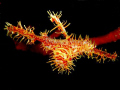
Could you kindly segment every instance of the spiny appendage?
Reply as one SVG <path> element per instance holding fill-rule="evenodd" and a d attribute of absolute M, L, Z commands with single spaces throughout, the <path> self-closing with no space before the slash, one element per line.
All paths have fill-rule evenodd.
<path fill-rule="evenodd" d="M 51 20 L 53 17 L 60 18 L 62 15 L 62 11 L 60 11 L 59 15 L 58 12 L 56 13 L 55 14 L 53 10 L 51 13 L 50 9 L 49 11 L 46 12 L 50 15 Z"/>
<path fill-rule="evenodd" d="M 73 59 L 72 55 L 70 54 L 69 50 L 68 50 L 64 48 L 58 48 L 54 50 L 52 55 L 49 57 L 51 57 L 49 61 L 48 62 L 49 64 L 50 62 L 53 69 L 53 71 L 57 69 L 58 69 L 58 73 L 59 73 L 63 74 L 64 70 L 66 74 L 68 71 L 68 76 L 70 72 L 71 74 L 71 70 L 74 70 L 73 66 L 75 66 L 75 64 L 74 64 L 72 59 Z"/>
<path fill-rule="evenodd" d="M 103 59 L 103 64 L 105 60 L 108 59 L 113 60 L 111 61 L 116 61 L 117 56 L 118 57 L 116 52 L 112 54 L 108 53 L 107 52 L 106 48 L 105 51 L 101 51 L 103 50 L 101 49 L 94 48 L 93 51 L 94 55 L 95 54 L 93 58 L 94 58 L 100 63 Z"/>
<path fill-rule="evenodd" d="M 46 29 L 44 32 L 41 32 L 39 33 L 41 37 L 42 36 L 45 37 L 43 36 L 48 36 L 48 34 L 50 31 Z"/>
<path fill-rule="evenodd" d="M 67 45 L 67 47 L 64 45 L 59 45 L 55 47 L 51 47 L 53 52 L 53 55 L 51 55 L 52 58 L 48 62 L 52 64 L 50 65 L 55 65 L 52 67 L 56 67 L 52 70 L 55 71 L 53 70 L 58 69 L 58 73 L 63 73 L 65 71 L 69 73 L 67 74 L 72 73 L 69 71 L 74 70 L 73 66 L 75 66 L 73 62 L 74 60 L 82 58 L 80 57 L 85 55 L 83 55 L 83 51 L 87 50 L 85 51 L 88 51 L 92 49 L 93 49 L 94 45 L 91 46 L 90 41 L 88 41 L 89 37 L 87 36 L 83 43 L 83 46 L 81 46 L 82 44 L 79 46 L 76 39 L 76 36 L 74 41 L 74 38 L 73 40 L 74 36 L 73 38 L 72 36 L 72 41 L 69 41 L 75 44 Z M 80 40 L 82 40 L 81 43 L 83 40 L 80 34 L 79 39 Z M 92 53 L 89 53 L 88 55 L 92 57 Z M 63 42 L 62 43 L 66 44 L 67 40 Z"/>
<path fill-rule="evenodd" d="M 63 25 L 65 29 L 67 27 L 70 25 L 70 23 L 68 25 L 65 24 L 67 23 L 67 20 L 62 22 L 60 21 L 60 17 L 62 16 L 62 11 L 60 11 L 60 13 L 58 14 L 58 12 L 57 13 L 54 13 L 54 11 L 51 12 L 50 10 L 46 12 L 50 15 L 50 20 L 51 22 L 55 22 L 56 25 L 55 26 L 57 25 L 60 26 L 60 25 Z M 53 24 L 54 24 L 54 23 Z M 66 25 L 66 26 L 65 25 Z"/>
<path fill-rule="evenodd" d="M 66 26 L 67 20 L 62 22 L 60 21 L 60 19 L 59 19 L 63 15 L 61 14 L 62 12 L 61 12 L 58 14 L 58 12 L 56 14 L 53 11 L 52 12 L 50 10 L 46 12 L 48 12 L 49 15 L 50 15 L 50 21 L 53 22 L 54 25 L 56 26 L 54 28 L 49 31 L 51 32 L 57 28 L 58 28 L 58 30 L 62 31 L 59 33 L 56 32 L 56 34 L 62 34 L 66 37 L 68 36 L 66 31 L 65 28 L 67 28 L 70 25 L 70 23 L 67 24 Z M 54 23 L 55 22 L 55 23 Z"/>
<path fill-rule="evenodd" d="M 80 35 L 78 39 L 81 39 L 82 42 L 83 40 L 84 45 L 84 50 L 85 48 L 84 54 L 88 56 L 88 59 L 91 58 L 93 59 L 94 57 L 97 61 L 98 62 L 100 63 L 102 60 L 104 64 L 104 62 L 107 58 L 113 61 L 115 61 L 117 57 L 117 53 L 116 52 L 112 54 L 108 53 L 106 49 L 104 50 L 106 51 L 102 51 L 102 49 L 97 49 L 95 43 L 95 41 L 93 44 L 91 40 L 89 40 L 89 36 L 86 35 L 86 38 L 84 40 L 83 39 Z M 84 43 L 87 41 L 89 43 Z"/>
<path fill-rule="evenodd" d="M 26 41 L 27 39 L 27 43 L 25 44 L 34 44 L 34 42 L 35 42 L 33 37 L 35 36 L 34 32 L 33 32 L 35 28 L 33 27 L 31 28 L 30 26 L 26 28 L 25 24 L 23 29 L 23 26 L 22 28 L 21 21 L 19 21 L 17 27 L 12 25 L 13 24 L 11 24 L 7 22 L 6 23 L 4 30 L 7 30 L 7 37 L 8 35 L 12 38 L 15 39 L 16 38 L 18 42 L 19 38 L 21 43 L 22 40 Z"/>
<path fill-rule="evenodd" d="M 76 40 L 76 36 L 74 37 L 73 35 L 72 40 L 74 38 L 75 41 L 80 42 L 78 43 L 74 44 L 78 46 L 75 47 L 75 45 L 73 49 L 72 49 L 74 53 L 74 59 L 79 59 L 83 56 L 84 58 L 85 55 L 88 56 L 88 60 L 89 58 L 93 58 L 93 52 L 92 51 L 95 47 L 96 49 L 96 46 L 94 42 L 93 44 L 91 40 L 89 40 L 89 36 L 87 34 L 84 40 L 80 34 L 78 40 Z M 72 47 L 73 47 L 73 46 L 72 45 Z M 75 55 L 75 53 L 76 53 L 76 54 Z"/>

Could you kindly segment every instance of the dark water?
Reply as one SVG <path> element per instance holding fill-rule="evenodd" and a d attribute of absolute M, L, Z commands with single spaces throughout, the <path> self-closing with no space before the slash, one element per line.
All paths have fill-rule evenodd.
<path fill-rule="evenodd" d="M 67 30 L 69 35 L 72 33 L 76 33 L 78 37 L 81 33 L 82 37 L 85 37 L 85 35 L 89 35 L 89 37 L 95 37 L 99 36 L 104 35 L 115 29 L 120 26 L 120 2 L 118 1 L 110 2 L 106 2 L 103 0 L 92 1 L 84 0 L 68 0 L 67 2 L 63 1 L 46 1 L 48 0 L 40 1 L 41 0 L 36 1 L 32 0 L 26 1 L 19 0 L 21 1 L 15 0 L 3 0 L 0 5 L 1 5 L 0 20 L 1 27 L 0 32 L 0 40 L 1 47 L 0 51 L 1 51 L 0 57 L 1 55 L 0 64 L 0 76 L 1 74 L 0 80 L 5 86 L 3 90 L 24 90 L 22 89 L 30 90 L 28 89 L 36 90 L 40 89 L 43 85 L 50 88 L 56 88 L 53 86 L 57 86 L 57 88 L 62 88 L 63 86 L 67 87 L 67 83 L 69 88 L 73 82 L 73 84 L 78 83 L 80 87 L 93 86 L 104 86 L 99 82 L 103 82 L 103 84 L 107 84 L 108 82 L 111 87 L 114 82 L 115 84 L 115 80 L 119 81 L 119 78 L 120 58 L 115 62 L 107 62 L 107 60 L 104 64 L 102 63 L 97 63 L 95 59 L 87 59 L 87 57 L 83 57 L 76 62 L 74 63 L 76 64 L 75 71 L 72 72 L 69 76 L 64 74 L 63 75 L 57 74 L 57 70 L 53 72 L 51 67 L 50 65 L 46 63 L 48 61 L 49 57 L 27 51 L 25 52 L 16 50 L 13 42 L 11 38 L 10 37 L 6 37 L 6 31 L 3 30 L 6 21 L 14 25 L 17 25 L 17 21 L 21 21 L 22 25 L 26 25 L 26 26 L 30 25 L 35 27 L 35 32 L 38 36 L 40 31 L 44 31 L 45 29 L 49 30 L 53 28 L 54 26 L 50 21 L 48 17 L 47 10 L 50 10 L 56 12 L 62 11 L 62 16 L 59 20 L 66 20 L 72 24 L 68 27 L 65 29 Z M 120 57 L 120 40 L 116 41 L 118 42 L 113 42 L 111 43 L 98 46 L 97 48 L 99 48 L 103 47 L 103 51 L 105 48 L 110 53 L 114 53 L 112 52 L 116 51 Z M 94 85 L 89 85 L 91 84 L 92 81 Z"/>

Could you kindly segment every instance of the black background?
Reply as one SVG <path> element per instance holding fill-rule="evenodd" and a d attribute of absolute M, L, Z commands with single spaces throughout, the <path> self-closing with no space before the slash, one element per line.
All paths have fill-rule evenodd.
<path fill-rule="evenodd" d="M 109 2 L 105 2 L 104 0 L 91 1 L 85 0 L 76 0 L 60 1 L 62 0 L 51 1 L 43 0 L 45 1 L 35 0 L 23 0 L 25 1 L 19 0 L 3 0 L 3 2 L 1 2 L 1 11 L 0 15 L 1 15 L 0 19 L 1 28 L 0 28 L 1 54 L 0 64 L 1 82 L 6 85 L 5 86 L 6 90 L 11 90 L 15 89 L 17 90 L 21 89 L 21 90 L 25 89 L 28 90 L 28 88 L 32 90 L 36 88 L 41 89 L 42 86 L 45 85 L 45 87 L 53 88 L 54 90 L 55 86 L 59 86 L 55 89 L 57 89 L 64 86 L 69 87 L 73 84 L 75 83 L 79 84 L 80 87 L 85 87 L 83 88 L 89 87 L 89 83 L 92 87 L 96 86 L 98 87 L 103 86 L 107 84 L 111 86 L 111 85 L 116 84 L 117 86 L 116 82 L 119 81 L 120 59 L 120 58 L 116 58 L 119 60 L 115 62 L 107 62 L 107 60 L 104 64 L 102 63 L 97 63 L 95 59 L 87 59 L 87 57 L 79 59 L 75 64 L 76 64 L 75 71 L 72 71 L 72 72 L 69 76 L 64 74 L 63 75 L 59 74 L 57 74 L 57 70 L 53 72 L 50 65 L 46 63 L 48 61 L 49 57 L 50 56 L 45 56 L 31 52 L 27 51 L 22 51 L 16 50 L 13 42 L 11 38 L 6 36 L 6 31 L 3 30 L 6 21 L 9 22 L 14 25 L 17 25 L 17 21 L 21 21 L 22 25 L 26 25 L 26 26 L 30 25 L 35 27 L 35 33 L 38 35 L 40 31 L 44 31 L 45 29 L 49 30 L 53 28 L 54 27 L 52 23 L 50 21 L 48 17 L 47 10 L 50 10 L 55 12 L 60 11 L 62 11 L 62 16 L 59 20 L 66 20 L 72 24 L 68 27 L 66 29 L 68 32 L 68 34 L 75 33 L 77 34 L 77 38 L 81 33 L 82 37 L 85 37 L 85 35 L 89 35 L 89 37 L 95 37 L 104 35 L 115 29 L 117 29 L 120 25 L 120 1 Z M 120 40 L 116 41 L 118 42 L 113 42 L 106 44 L 98 46 L 97 48 L 99 48 L 103 47 L 103 49 L 108 49 L 106 50 L 110 53 L 117 52 L 120 57 Z"/>

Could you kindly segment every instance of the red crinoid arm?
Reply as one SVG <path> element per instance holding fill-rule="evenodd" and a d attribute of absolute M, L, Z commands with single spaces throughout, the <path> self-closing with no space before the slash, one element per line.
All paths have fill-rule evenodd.
<path fill-rule="evenodd" d="M 18 50 L 26 51 L 30 49 L 29 48 L 26 44 L 22 42 L 20 43 L 14 40 L 15 48 Z"/>
<path fill-rule="evenodd" d="M 94 41 L 97 46 L 102 44 L 111 43 L 109 42 L 114 42 L 120 39 L 120 26 L 119 28 L 103 36 L 95 37 L 89 39 L 92 40 L 93 43 Z"/>

